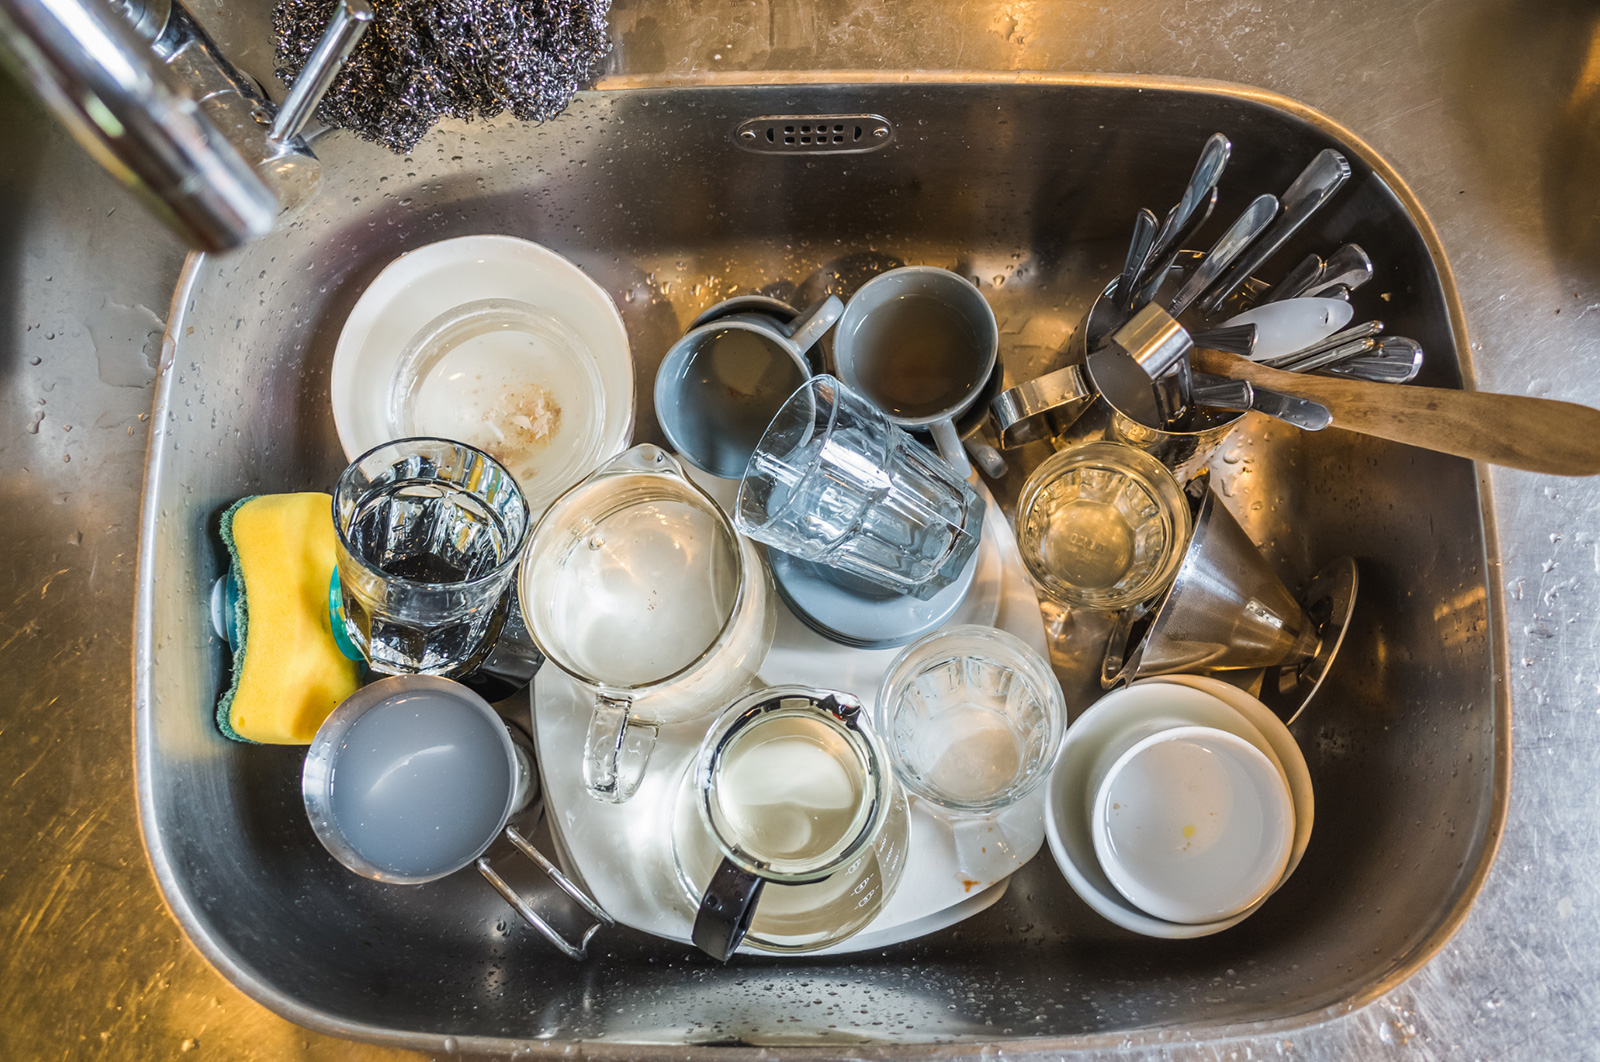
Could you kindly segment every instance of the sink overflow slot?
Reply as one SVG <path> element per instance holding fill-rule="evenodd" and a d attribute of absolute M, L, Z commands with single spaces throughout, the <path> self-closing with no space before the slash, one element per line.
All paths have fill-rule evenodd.
<path fill-rule="evenodd" d="M 733 139 L 738 146 L 754 152 L 780 154 L 811 153 L 860 153 L 880 149 L 893 140 L 893 126 L 886 118 L 875 114 L 764 116 L 744 120 L 735 128 Z"/>

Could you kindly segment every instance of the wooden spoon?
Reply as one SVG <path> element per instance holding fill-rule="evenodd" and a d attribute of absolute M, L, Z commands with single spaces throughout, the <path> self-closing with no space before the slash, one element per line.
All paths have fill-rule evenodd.
<path fill-rule="evenodd" d="M 1600 474 L 1600 410 L 1568 402 L 1520 396 L 1317 377 L 1268 368 L 1233 354 L 1197 348 L 1191 354 L 1193 368 L 1322 403 L 1332 413 L 1334 427 L 1479 461 L 1536 472 L 1571 476 Z"/>

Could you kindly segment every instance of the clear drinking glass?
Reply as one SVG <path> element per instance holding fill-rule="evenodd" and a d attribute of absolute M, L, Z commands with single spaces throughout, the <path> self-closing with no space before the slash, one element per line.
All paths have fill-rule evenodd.
<path fill-rule="evenodd" d="M 938 631 L 908 646 L 889 669 L 877 702 L 876 727 L 889 746 L 896 772 L 909 791 L 950 810 L 987 813 L 1009 806 L 1034 791 L 1045 779 L 1057 753 L 1067 721 L 1063 693 L 1047 662 L 1017 637 L 996 628 L 966 624 Z"/>
<path fill-rule="evenodd" d="M 474 669 L 490 652 L 508 611 L 508 589 L 529 532 L 529 508 L 512 475 L 489 455 L 462 443 L 436 438 L 411 438 L 383 444 L 357 458 L 341 475 L 334 494 L 333 512 L 337 536 L 336 559 L 348 634 L 376 672 L 459 676 Z"/>
<path fill-rule="evenodd" d="M 1043 804 L 1031 818 L 1019 804 L 1039 789 L 1055 762 L 1067 723 L 1063 692 L 1047 661 L 1013 634 L 990 627 L 965 624 L 935 632 L 907 646 L 889 669 L 877 700 L 873 725 L 887 746 L 896 776 L 910 793 L 940 808 L 953 831 L 959 867 L 981 878 L 1012 851 L 1026 847 L 1010 841 L 1042 824 Z"/>
<path fill-rule="evenodd" d="M 1188 503 L 1177 480 L 1156 458 L 1122 443 L 1096 440 L 1063 450 L 1046 460 L 1030 476 L 1019 495 L 1015 524 L 1022 560 L 1044 593 L 1066 605 L 1113 611 L 1145 600 L 1161 592 L 1174 579 L 1192 526 Z"/>
<path fill-rule="evenodd" d="M 746 467 L 734 517 L 741 532 L 772 547 L 801 558 L 847 571 L 882 586 L 927 601 L 955 580 L 978 546 L 985 503 L 951 467 L 892 424 L 880 410 L 829 375 L 813 377 L 791 396 L 773 420 Z"/>

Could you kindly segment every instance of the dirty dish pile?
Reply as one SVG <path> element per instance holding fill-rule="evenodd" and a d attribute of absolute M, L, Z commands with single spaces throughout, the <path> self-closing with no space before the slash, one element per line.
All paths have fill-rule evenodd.
<path fill-rule="evenodd" d="M 507 237 L 470 237 L 419 248 L 383 269 L 354 306 L 333 356 L 332 402 L 349 466 L 332 497 L 334 561 L 299 557 L 292 595 L 254 578 L 257 608 L 289 607 L 294 629 L 383 675 L 328 713 L 304 763 L 302 794 L 316 834 L 336 861 L 397 886 L 475 867 L 543 935 L 572 957 L 614 921 L 691 946 L 722 962 L 741 951 L 795 954 L 879 947 L 945 928 L 993 903 L 1046 842 L 1068 885 L 1095 914 L 1136 933 L 1177 940 L 1223 932 L 1260 909 L 1297 869 L 1315 821 L 1310 772 L 1288 726 L 1323 689 L 1353 620 L 1359 573 L 1351 558 L 1329 558 L 1307 584 L 1289 587 L 1209 482 L 1211 456 L 1250 410 L 1311 432 L 1334 423 L 1399 439 L 1391 410 L 1510 399 L 1394 388 L 1421 370 L 1422 348 L 1354 309 L 1375 263 L 1353 242 L 1305 257 L 1272 286 L 1257 277 L 1352 173 L 1337 150 L 1321 151 L 1282 194 L 1262 193 L 1201 252 L 1232 145 L 1213 134 L 1169 212 L 1139 211 L 1126 256 L 1047 373 L 1007 386 L 1000 325 L 979 287 L 953 270 L 898 263 L 801 309 L 766 295 L 742 295 L 705 309 L 666 350 L 652 381 L 656 424 L 674 452 L 632 439 L 633 365 L 623 321 L 606 292 L 554 251 Z M 1058 614 L 1103 620 L 1104 644 L 1065 663 L 1097 665 L 1106 695 L 1089 705 L 1068 703 L 1044 638 L 1040 598 Z M 533 899 L 494 873 L 487 852 L 501 838 L 544 871 Z M 488 677 L 503 705 L 531 683 L 533 736 L 525 736 L 467 687 Z M 544 812 L 562 867 L 538 852 L 510 817 Z M 250 610 L 221 582 L 218 626 L 243 645 Z M 1010 480 L 1006 448 L 1023 474 L 1012 524 L 981 477 Z M 582 930 L 561 933 L 538 912 L 564 902 Z"/>

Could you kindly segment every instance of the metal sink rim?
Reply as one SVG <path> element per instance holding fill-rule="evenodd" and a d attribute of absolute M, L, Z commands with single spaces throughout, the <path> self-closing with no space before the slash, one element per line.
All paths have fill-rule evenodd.
<path fill-rule="evenodd" d="M 140 511 L 133 654 L 135 780 L 141 838 L 163 898 L 187 938 L 231 983 L 260 1004 L 298 1025 L 331 1035 L 401 1048 L 488 1052 L 520 1052 L 519 1057 L 553 1057 L 566 1051 L 561 1042 L 480 1036 L 436 1036 L 332 1018 L 277 989 L 210 935 L 187 899 L 153 823 L 157 821 L 151 784 L 153 634 L 155 573 L 149 547 L 160 515 L 155 487 L 165 460 L 165 410 L 175 388 L 173 367 L 192 288 L 209 256 L 191 251 L 177 279 L 164 333 Z M 1348 146 L 1387 183 L 1406 210 L 1436 264 L 1465 389 L 1476 389 L 1471 348 L 1453 272 L 1433 223 L 1407 183 L 1367 141 L 1331 117 L 1292 98 L 1251 86 L 1209 79 L 1096 73 L 839 70 L 835 71 L 778 71 L 608 77 L 586 93 L 770 86 L 910 85 L 1071 86 L 1211 94 L 1262 104 L 1295 117 Z M 1511 773 L 1511 711 L 1504 588 L 1487 575 L 1499 566 L 1501 552 L 1488 468 L 1475 466 L 1483 524 L 1490 632 L 1495 764 L 1482 858 L 1434 930 L 1385 973 L 1339 1003 L 1253 1022 L 1201 1023 L 1056 1037 L 994 1039 L 1024 1053 L 1078 1051 L 1269 1035 L 1303 1028 L 1355 1011 L 1395 988 L 1433 958 L 1461 928 L 1497 857 L 1509 809 Z M 724 1058 L 837 1055 L 842 1047 L 678 1044 L 606 1039 L 582 1041 L 584 1054 L 600 1058 L 712 1055 Z M 987 1048 L 970 1042 L 936 1043 L 880 1042 L 850 1046 L 852 1056 L 882 1058 L 971 1056 Z"/>

